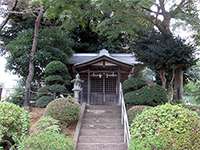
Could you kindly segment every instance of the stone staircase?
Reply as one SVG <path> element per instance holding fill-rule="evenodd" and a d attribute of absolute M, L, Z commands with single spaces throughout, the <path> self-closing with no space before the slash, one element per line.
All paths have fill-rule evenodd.
<path fill-rule="evenodd" d="M 115 106 L 95 105 L 90 105 L 86 107 L 86 110 L 84 115 L 80 132 L 80 135 L 78 141 L 77 150 L 127 150 L 127 147 L 123 140 L 124 131 L 120 121 L 121 111 L 119 106 Z"/>

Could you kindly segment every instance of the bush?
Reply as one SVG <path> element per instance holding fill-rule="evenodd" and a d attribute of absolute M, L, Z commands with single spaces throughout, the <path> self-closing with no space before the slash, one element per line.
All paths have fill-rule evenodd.
<path fill-rule="evenodd" d="M 13 92 L 10 94 L 8 98 L 6 98 L 6 101 L 17 105 L 22 106 L 23 104 L 24 89 L 22 86 L 18 85 L 18 86 L 14 88 Z"/>
<path fill-rule="evenodd" d="M 126 93 L 125 96 L 125 100 L 127 104 L 138 105 L 145 105 L 154 106 L 165 103 L 168 101 L 167 94 L 165 90 L 161 86 L 157 85 L 152 85 L 154 86 L 146 86 L 138 90 L 131 92 Z"/>
<path fill-rule="evenodd" d="M 60 98 L 55 100 L 48 104 L 45 114 L 46 116 L 50 116 L 55 119 L 60 121 L 61 124 L 64 125 L 68 126 L 74 122 L 78 120 L 80 109 L 80 105 L 77 103 L 75 101 L 72 97 L 68 97 L 66 98 Z"/>
<path fill-rule="evenodd" d="M 48 88 L 51 93 L 53 93 L 60 94 L 67 93 L 67 90 L 65 86 L 63 85 L 57 84 L 55 84 L 48 87 Z"/>
<path fill-rule="evenodd" d="M 48 87 L 46 86 L 39 88 L 38 91 L 37 95 L 38 97 L 47 96 L 49 95 Z"/>
<path fill-rule="evenodd" d="M 49 85 L 56 83 L 61 84 L 65 82 L 63 79 L 60 75 L 51 75 L 45 78 L 45 83 L 47 84 L 51 84 Z"/>
<path fill-rule="evenodd" d="M 67 78 L 64 78 L 65 81 L 65 79 L 69 79 L 67 75 L 68 75 L 68 71 L 66 65 L 59 61 L 53 61 L 49 63 L 45 68 L 45 72 L 44 72 L 46 77 L 52 75 L 62 75 Z"/>
<path fill-rule="evenodd" d="M 200 117 L 200 106 L 186 105 L 184 105 L 184 107 L 196 112 L 197 112 L 197 113 Z"/>
<path fill-rule="evenodd" d="M 147 85 L 145 81 L 140 78 L 136 77 L 132 77 L 128 79 L 123 82 L 123 92 L 125 93 L 137 90 Z"/>
<path fill-rule="evenodd" d="M 197 114 L 198 113 L 193 112 L 188 109 L 176 105 L 166 104 L 159 106 L 144 110 L 141 114 L 137 116 L 132 123 L 131 128 L 131 135 L 132 139 L 131 140 L 134 144 L 131 145 L 130 150 L 135 150 L 134 148 L 138 146 L 134 141 L 144 141 L 139 144 L 146 148 L 149 147 L 154 147 L 154 149 L 167 150 L 187 150 L 191 149 L 192 150 L 200 150 L 200 119 Z M 161 142 L 155 143 L 151 141 L 155 139 L 162 139 L 163 143 L 159 143 Z M 148 148 L 143 150 L 149 150 Z"/>
<path fill-rule="evenodd" d="M 35 106 L 38 107 L 44 108 L 45 107 L 53 100 L 53 97 L 51 96 L 44 96 L 40 97 L 37 101 L 36 99 L 36 103 Z"/>
<path fill-rule="evenodd" d="M 34 134 L 28 137 L 20 144 L 19 149 L 20 150 L 72 150 L 74 149 L 72 140 L 68 137 L 66 137 L 63 135 L 55 132 L 47 131 L 45 132 L 41 132 L 37 134 Z"/>
<path fill-rule="evenodd" d="M 26 134 L 28 133 L 29 127 L 29 117 L 28 112 L 27 112 L 22 108 L 14 104 L 6 102 L 1 102 L 0 105 L 0 148 L 2 145 L 4 146 L 8 144 L 5 140 L 13 144 L 16 144 L 23 139 Z"/>
<path fill-rule="evenodd" d="M 134 120 L 136 116 L 140 114 L 146 109 L 151 108 L 150 106 L 145 106 L 141 105 L 139 106 L 135 106 L 131 107 L 128 111 L 128 118 L 130 126 L 133 120 Z"/>
<path fill-rule="evenodd" d="M 37 133 L 45 131 L 50 131 L 59 133 L 61 130 L 60 125 L 58 120 L 54 119 L 53 118 L 48 116 L 45 116 L 41 118 L 34 124 L 35 132 L 36 133 Z"/>

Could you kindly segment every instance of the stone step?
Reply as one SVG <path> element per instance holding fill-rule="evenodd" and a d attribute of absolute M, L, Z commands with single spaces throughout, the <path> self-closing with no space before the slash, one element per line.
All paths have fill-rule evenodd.
<path fill-rule="evenodd" d="M 123 136 L 80 136 L 79 139 L 79 143 L 123 143 Z"/>
<path fill-rule="evenodd" d="M 123 129 L 123 125 L 122 125 L 119 123 L 83 123 L 82 125 L 82 129 Z"/>
<path fill-rule="evenodd" d="M 114 114 L 116 113 L 103 113 L 99 114 L 93 113 L 85 113 L 84 116 L 84 118 L 110 118 L 117 119 L 118 117 L 118 120 L 121 116 L 122 115 L 118 113 Z"/>
<path fill-rule="evenodd" d="M 119 123 L 120 124 L 121 123 L 121 119 L 117 118 L 107 118 L 103 117 L 101 118 L 83 118 L 83 123 L 82 121 L 83 124 L 88 123 L 93 123 L 91 124 L 96 123 Z"/>
<path fill-rule="evenodd" d="M 114 106 L 106 105 L 87 105 L 87 109 L 96 110 L 120 110 L 121 107 L 120 106 L 112 105 Z"/>
<path fill-rule="evenodd" d="M 123 136 L 123 129 L 86 129 L 82 128 L 80 132 L 80 135 L 83 136 Z"/>
<path fill-rule="evenodd" d="M 78 150 L 127 150 L 127 148 L 126 144 L 122 143 L 104 143 L 106 144 L 98 143 L 94 143 L 90 144 L 86 143 L 79 143 L 77 149 Z"/>

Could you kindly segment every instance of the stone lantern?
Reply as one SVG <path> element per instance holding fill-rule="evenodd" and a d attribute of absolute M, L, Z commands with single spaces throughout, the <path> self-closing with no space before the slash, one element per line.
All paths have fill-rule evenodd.
<path fill-rule="evenodd" d="M 80 101 L 80 92 L 82 91 L 81 84 L 82 82 L 83 84 L 83 80 L 80 79 L 80 75 L 78 73 L 75 78 L 76 79 L 74 79 L 70 82 L 74 83 L 74 85 L 72 91 L 74 91 L 74 98 L 78 101 L 76 102 Z"/>

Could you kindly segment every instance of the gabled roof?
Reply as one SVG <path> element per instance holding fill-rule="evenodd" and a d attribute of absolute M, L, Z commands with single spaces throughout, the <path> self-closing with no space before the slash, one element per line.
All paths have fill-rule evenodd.
<path fill-rule="evenodd" d="M 135 64 L 141 64 L 141 62 L 137 61 L 133 53 L 125 54 L 127 53 L 113 53 L 109 54 L 107 50 L 103 49 L 98 53 L 77 53 L 73 54 L 73 55 L 70 59 L 70 63 L 76 66 L 82 65 L 86 65 L 93 62 L 99 61 L 103 59 L 114 61 L 120 63 L 127 65 L 132 66 Z"/>

